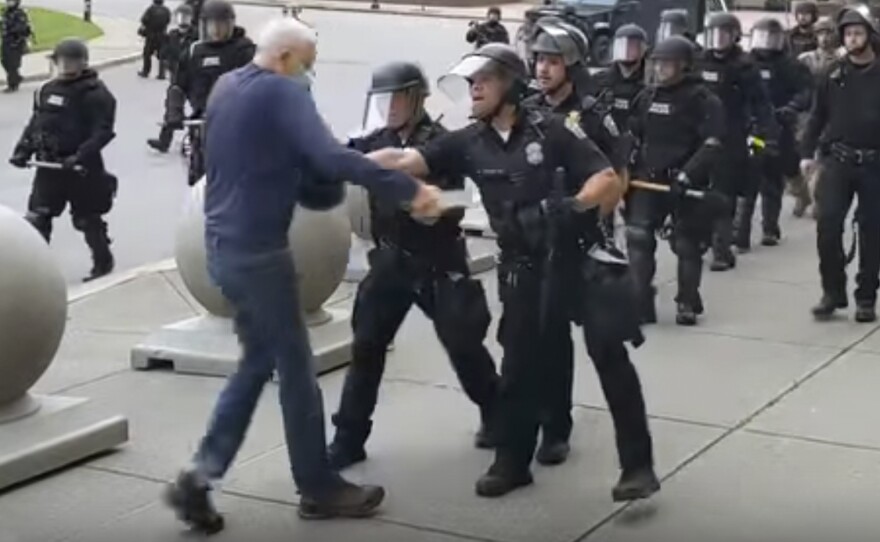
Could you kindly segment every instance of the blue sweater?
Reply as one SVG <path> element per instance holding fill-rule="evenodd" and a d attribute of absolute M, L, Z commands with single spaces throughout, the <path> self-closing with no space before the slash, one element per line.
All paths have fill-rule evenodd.
<path fill-rule="evenodd" d="M 294 80 L 262 69 L 252 64 L 226 74 L 219 79 L 211 95 L 206 114 L 206 186 L 205 197 L 206 233 L 209 247 L 218 244 L 240 251 L 261 252 L 287 248 L 287 234 L 298 198 L 299 190 L 303 182 L 338 182 L 343 179 L 364 186 L 381 197 L 403 202 L 411 200 L 417 187 L 411 178 L 401 173 L 381 168 L 359 153 L 345 148 L 333 136 L 319 115 L 311 95 L 305 87 Z"/>

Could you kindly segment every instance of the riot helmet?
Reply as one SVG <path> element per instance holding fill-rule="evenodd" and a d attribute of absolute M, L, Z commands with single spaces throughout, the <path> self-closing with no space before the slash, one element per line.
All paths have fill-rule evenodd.
<path fill-rule="evenodd" d="M 445 75 L 439 79 L 438 85 L 442 92 L 455 103 L 469 97 L 473 119 L 490 120 L 496 116 L 505 104 L 519 105 L 524 98 L 528 89 L 529 75 L 527 67 L 514 48 L 507 44 L 489 43 L 473 52 L 467 54 Z"/>
<path fill-rule="evenodd" d="M 694 46 L 692 42 L 683 36 L 677 35 L 668 38 L 657 44 L 652 51 L 650 57 L 650 66 L 648 71 L 651 83 L 657 86 L 670 86 L 682 80 L 691 69 L 694 61 Z"/>
<path fill-rule="evenodd" d="M 209 0 L 203 5 L 200 16 L 201 20 L 200 36 L 204 41 L 219 42 L 226 41 L 232 36 L 235 26 L 235 21 L 236 17 L 234 9 L 231 3 L 225 0 Z"/>
<path fill-rule="evenodd" d="M 190 27 L 193 23 L 193 17 L 194 13 L 192 7 L 187 4 L 181 4 L 174 12 L 175 23 L 177 27 Z"/>
<path fill-rule="evenodd" d="M 377 68 L 372 75 L 371 85 L 368 91 L 364 114 L 364 130 L 371 131 L 385 127 L 397 130 L 420 118 L 425 99 L 429 94 L 429 87 L 426 76 L 420 67 L 414 63 L 397 61 L 385 64 Z"/>
<path fill-rule="evenodd" d="M 88 66 L 88 59 L 89 53 L 85 42 L 77 38 L 67 38 L 58 43 L 50 56 L 55 72 L 59 77 L 66 78 L 72 78 L 77 76 L 83 72 Z"/>
<path fill-rule="evenodd" d="M 153 0 L 153 4 L 159 6 L 165 5 L 164 4 L 164 0 Z"/>
<path fill-rule="evenodd" d="M 819 16 L 819 12 L 817 4 L 813 1 L 803 1 L 797 3 L 794 8 L 794 13 L 798 26 L 806 28 L 811 27 L 817 20 Z"/>
<path fill-rule="evenodd" d="M 706 23 L 706 43 L 707 49 L 717 52 L 726 52 L 736 45 L 740 40 L 742 33 L 741 23 L 735 15 L 725 12 L 717 12 L 710 15 Z"/>
<path fill-rule="evenodd" d="M 655 42 L 659 43 L 672 36 L 679 35 L 684 35 L 690 31 L 690 19 L 686 9 L 668 9 L 661 12 L 660 18 L 660 22 L 656 31 Z"/>
<path fill-rule="evenodd" d="M 21 1 L 19 0 L 6 0 L 6 4 L 7 8 L 18 8 L 20 5 Z"/>
<path fill-rule="evenodd" d="M 487 20 L 491 21 L 500 22 L 502 16 L 501 9 L 497 6 L 490 6 L 487 11 Z"/>
<path fill-rule="evenodd" d="M 781 23 L 776 19 L 771 17 L 765 17 L 756 22 L 751 31 L 750 42 L 750 48 L 757 52 L 778 52 L 784 50 L 786 39 L 785 30 Z"/>
<path fill-rule="evenodd" d="M 837 21 L 838 33 L 840 41 L 846 49 L 848 54 L 858 55 L 865 51 L 877 39 L 878 31 L 877 24 L 872 15 L 869 8 L 863 4 L 858 6 L 849 7 L 839 13 Z M 860 26 L 864 28 L 865 32 L 865 38 L 863 42 L 857 37 L 849 40 L 846 39 L 847 28 L 852 26 Z"/>
<path fill-rule="evenodd" d="M 568 82 L 582 86 L 589 75 L 584 63 L 589 52 L 587 39 L 577 27 L 555 18 L 546 18 L 538 21 L 531 48 L 534 74 L 540 86 L 545 93 L 553 94 Z"/>
<path fill-rule="evenodd" d="M 633 24 L 627 24 L 618 28 L 614 35 L 612 46 L 612 59 L 613 61 L 631 65 L 641 61 L 647 48 L 647 34 L 640 26 Z"/>

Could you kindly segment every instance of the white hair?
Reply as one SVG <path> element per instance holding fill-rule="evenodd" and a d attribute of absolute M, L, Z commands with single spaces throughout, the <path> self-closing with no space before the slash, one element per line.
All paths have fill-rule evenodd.
<path fill-rule="evenodd" d="M 292 18 L 278 18 L 267 23 L 260 32 L 257 39 L 257 55 L 264 58 L 276 58 L 286 51 L 302 43 L 317 44 L 317 33 L 314 28 L 299 20 Z"/>

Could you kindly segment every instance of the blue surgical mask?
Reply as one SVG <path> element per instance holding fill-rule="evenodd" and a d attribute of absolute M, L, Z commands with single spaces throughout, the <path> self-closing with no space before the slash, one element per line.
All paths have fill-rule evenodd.
<path fill-rule="evenodd" d="M 301 73 L 290 76 L 290 80 L 291 79 L 304 87 L 307 91 L 311 92 L 311 89 L 313 81 L 311 74 L 306 72 Z"/>

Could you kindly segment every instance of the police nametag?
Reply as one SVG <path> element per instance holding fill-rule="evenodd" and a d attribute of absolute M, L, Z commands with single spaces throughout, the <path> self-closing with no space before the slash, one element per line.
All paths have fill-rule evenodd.
<path fill-rule="evenodd" d="M 671 105 L 667 103 L 663 103 L 653 102 L 650 107 L 649 112 L 654 114 L 665 115 L 671 115 Z"/>
<path fill-rule="evenodd" d="M 65 105 L 65 97 L 61 95 L 57 95 L 53 94 L 47 98 L 47 104 L 60 107 Z"/>
<path fill-rule="evenodd" d="M 612 115 L 605 115 L 603 120 L 603 124 L 608 132 L 614 137 L 619 137 L 620 135 L 617 125 L 614 121 Z"/>
<path fill-rule="evenodd" d="M 525 146 L 526 159 L 527 163 L 534 166 L 539 165 L 544 161 L 543 150 L 540 142 L 534 141 Z"/>
<path fill-rule="evenodd" d="M 585 139 L 586 135 L 580 125 L 580 113 L 576 111 L 572 111 L 566 118 L 564 123 L 566 128 L 572 133 L 579 139 Z"/>
<path fill-rule="evenodd" d="M 614 100 L 613 108 L 623 110 L 628 110 L 630 106 L 629 101 L 625 99 L 619 98 L 618 98 Z"/>
<path fill-rule="evenodd" d="M 772 77 L 771 72 L 768 70 L 761 70 L 760 72 L 762 79 L 766 80 L 770 80 Z"/>
<path fill-rule="evenodd" d="M 202 62 L 202 67 L 218 67 L 221 65 L 220 58 L 216 56 L 210 57 L 205 57 Z"/>
<path fill-rule="evenodd" d="M 718 82 L 719 80 L 719 76 L 718 72 L 708 71 L 703 71 L 702 74 L 703 79 L 708 82 Z"/>

